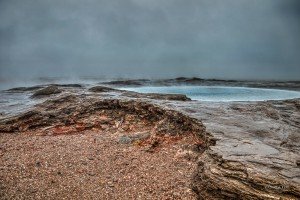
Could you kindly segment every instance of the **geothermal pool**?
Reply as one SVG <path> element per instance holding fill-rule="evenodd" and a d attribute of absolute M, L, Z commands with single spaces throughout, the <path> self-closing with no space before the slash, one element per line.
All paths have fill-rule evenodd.
<path fill-rule="evenodd" d="M 218 102 L 241 101 L 254 101 L 277 100 L 282 100 L 287 99 L 300 98 L 300 92 L 296 91 L 285 90 L 273 89 L 249 88 L 245 87 L 232 87 L 210 86 L 165 86 L 161 87 L 151 86 L 144 87 L 140 87 L 120 88 L 120 89 L 126 90 L 143 93 L 157 93 L 180 94 L 184 94 L 193 100 L 208 101 Z"/>

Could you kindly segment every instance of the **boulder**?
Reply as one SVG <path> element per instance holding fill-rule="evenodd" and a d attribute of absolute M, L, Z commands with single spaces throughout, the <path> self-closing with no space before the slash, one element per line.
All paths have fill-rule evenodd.
<path fill-rule="evenodd" d="M 89 89 L 90 92 L 97 92 L 95 93 L 99 92 L 97 93 L 103 92 L 107 92 L 116 91 L 116 89 L 111 88 L 103 86 L 96 86 Z"/>
<path fill-rule="evenodd" d="M 31 97 L 34 98 L 38 97 L 47 96 L 54 94 L 57 94 L 62 92 L 63 91 L 56 86 L 50 85 L 52 86 L 49 86 L 45 88 L 39 90 L 34 93 Z"/>

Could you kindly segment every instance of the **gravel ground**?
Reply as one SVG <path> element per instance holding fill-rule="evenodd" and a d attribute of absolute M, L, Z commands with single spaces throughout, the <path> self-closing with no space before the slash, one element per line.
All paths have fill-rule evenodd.
<path fill-rule="evenodd" d="M 123 144 L 119 143 L 120 134 L 96 130 L 87 130 L 81 133 L 52 136 L 39 136 L 32 132 L 26 132 L 15 134 L 0 133 L 0 199 L 196 199 L 196 195 L 190 188 L 190 182 L 196 167 L 195 158 L 195 153 L 186 147 L 194 141 L 193 137 L 171 138 L 165 138 L 164 143 L 152 152 L 148 152 L 146 147 L 137 143 Z"/>

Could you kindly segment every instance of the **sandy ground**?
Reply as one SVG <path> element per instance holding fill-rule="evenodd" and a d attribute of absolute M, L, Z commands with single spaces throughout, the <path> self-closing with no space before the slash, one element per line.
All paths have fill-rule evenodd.
<path fill-rule="evenodd" d="M 152 153 L 145 151 L 145 148 L 134 144 L 120 144 L 118 141 L 118 134 L 112 134 L 108 132 L 101 132 L 89 130 L 83 133 L 70 135 L 48 136 L 34 136 L 26 133 L 18 134 L 1 134 L 0 139 L 1 148 L 0 169 L 1 199 L 195 199 L 196 197 L 190 188 L 190 181 L 194 170 L 195 172 L 195 164 L 186 153 L 182 149 L 182 141 L 177 141 L 166 144 L 153 152 Z"/>

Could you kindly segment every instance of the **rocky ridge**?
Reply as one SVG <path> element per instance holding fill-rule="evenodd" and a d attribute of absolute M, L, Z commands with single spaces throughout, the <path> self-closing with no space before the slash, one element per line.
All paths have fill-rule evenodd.
<path fill-rule="evenodd" d="M 120 80 L 112 81 L 100 82 L 100 84 L 109 86 L 128 87 L 137 86 L 135 87 L 146 86 L 164 86 L 185 85 L 209 86 L 227 86 L 242 87 L 265 88 L 284 89 L 295 90 L 300 91 L 300 81 L 252 81 L 230 80 L 210 79 L 206 79 L 195 77 L 177 77 L 179 78 L 167 79 L 156 79 L 152 80 L 146 79 Z"/>

